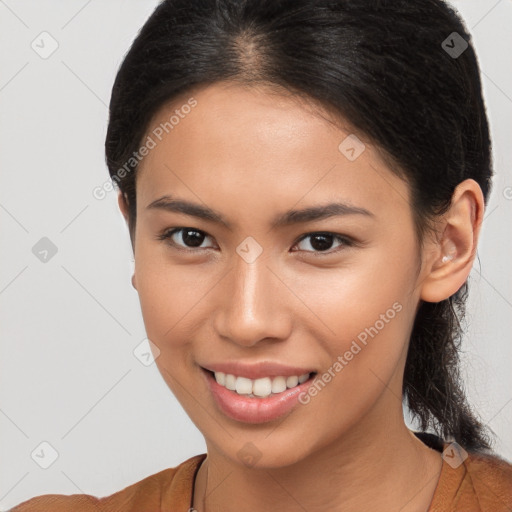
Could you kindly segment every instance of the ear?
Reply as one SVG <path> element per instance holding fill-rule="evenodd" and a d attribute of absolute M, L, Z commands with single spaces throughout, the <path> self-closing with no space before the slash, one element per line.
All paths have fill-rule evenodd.
<path fill-rule="evenodd" d="M 128 201 L 125 195 L 119 190 L 118 197 L 118 202 L 119 208 L 128 226 L 129 226 L 128 215 Z M 131 280 L 133 288 L 137 289 L 135 273 L 132 276 Z M 131 230 L 130 233 L 130 237 L 132 245 L 133 250 L 133 240 Z"/>
<path fill-rule="evenodd" d="M 124 217 L 126 222 L 128 223 L 128 201 L 124 193 L 120 191 L 118 193 L 118 203 L 120 210 Z"/>
<path fill-rule="evenodd" d="M 433 246 L 421 285 L 420 294 L 421 299 L 427 302 L 439 302 L 448 298 L 459 290 L 465 282 L 471 270 L 475 258 L 485 205 L 482 191 L 477 182 L 471 179 L 467 179 L 458 185 L 453 194 L 450 209 L 442 216 L 438 237 Z"/>

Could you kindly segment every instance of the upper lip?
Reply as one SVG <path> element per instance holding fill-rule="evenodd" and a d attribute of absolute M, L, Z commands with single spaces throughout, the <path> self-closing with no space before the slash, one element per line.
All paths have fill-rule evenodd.
<path fill-rule="evenodd" d="M 289 366 L 274 362 L 262 362 L 249 364 L 245 363 L 232 361 L 233 362 L 224 362 L 214 363 L 202 366 L 205 369 L 214 372 L 219 372 L 245 377 L 251 379 L 256 379 L 266 377 L 274 377 L 281 376 L 285 377 L 294 376 L 300 376 L 309 373 L 313 373 L 314 370 L 302 367 Z"/>

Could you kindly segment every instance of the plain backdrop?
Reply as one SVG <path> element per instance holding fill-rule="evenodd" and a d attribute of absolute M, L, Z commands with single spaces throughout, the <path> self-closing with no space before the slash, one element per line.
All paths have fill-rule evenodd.
<path fill-rule="evenodd" d="M 117 207 L 115 191 L 98 201 L 91 191 L 108 180 L 103 151 L 111 87 L 120 62 L 140 27 L 158 3 L 154 0 L 0 0 L 0 510 L 5 510 L 30 497 L 45 493 L 87 493 L 102 497 L 205 450 L 204 441 L 162 379 L 155 365 L 145 366 L 134 354 L 145 337 L 138 298 L 130 282 L 133 264 L 127 229 Z M 512 51 L 512 3 L 508 0 L 454 0 L 472 35 L 481 65 L 483 85 L 492 131 L 496 177 L 484 223 L 478 258 L 470 277 L 469 332 L 463 344 L 463 372 L 470 401 L 497 435 L 496 452 L 512 460 L 512 274 L 511 263 L 512 175 L 511 171 L 512 85 L 510 58 Z"/>

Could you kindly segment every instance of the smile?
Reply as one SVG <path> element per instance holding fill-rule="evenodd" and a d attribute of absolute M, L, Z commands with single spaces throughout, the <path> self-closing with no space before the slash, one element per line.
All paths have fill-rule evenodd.
<path fill-rule="evenodd" d="M 311 374 L 307 373 L 299 376 L 290 376 L 286 377 L 282 376 L 272 377 L 266 377 L 255 379 L 251 379 L 246 377 L 220 372 L 214 372 L 215 379 L 218 384 L 231 391 L 235 391 L 238 395 L 245 395 L 254 398 L 258 397 L 263 398 L 269 397 L 281 393 L 287 389 L 291 389 L 308 380 Z"/>
<path fill-rule="evenodd" d="M 298 398 L 301 394 L 306 392 L 317 374 L 315 371 L 307 372 L 303 369 L 286 367 L 279 365 L 257 365 L 252 367 L 233 364 L 218 365 L 215 370 L 209 370 L 203 367 L 202 372 L 207 387 L 219 411 L 228 417 L 239 422 L 256 424 L 270 422 L 289 414 L 294 409 L 300 405 Z M 218 366 L 224 366 L 223 371 Z M 228 368 L 233 372 L 228 374 Z M 279 375 L 282 371 L 286 375 Z M 246 376 L 250 374 L 253 378 Z"/>

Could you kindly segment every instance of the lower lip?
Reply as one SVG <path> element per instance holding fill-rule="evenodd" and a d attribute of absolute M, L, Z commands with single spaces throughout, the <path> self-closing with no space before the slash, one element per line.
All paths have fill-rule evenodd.
<path fill-rule="evenodd" d="M 306 392 L 313 380 L 314 375 L 302 384 L 271 397 L 263 398 L 254 398 L 244 395 L 240 395 L 234 391 L 229 390 L 217 383 L 214 377 L 210 372 L 203 369 L 202 371 L 206 378 L 207 384 L 211 392 L 216 403 L 223 413 L 234 420 L 246 423 L 263 423 L 278 419 L 288 413 L 299 404 L 298 398 L 301 393 Z"/>

